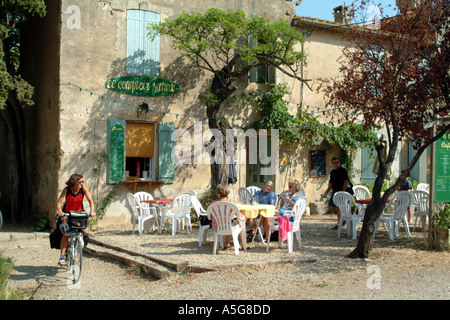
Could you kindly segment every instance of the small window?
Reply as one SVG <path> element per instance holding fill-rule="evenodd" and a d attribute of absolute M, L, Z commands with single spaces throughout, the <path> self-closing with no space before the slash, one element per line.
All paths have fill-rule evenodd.
<path fill-rule="evenodd" d="M 174 164 L 171 157 L 172 151 L 174 147 L 174 142 L 171 138 L 173 132 L 175 128 L 173 123 L 149 123 L 127 122 L 124 120 L 107 120 L 107 148 L 108 152 L 107 171 L 107 180 L 109 184 L 119 183 L 127 180 L 127 176 L 144 178 L 144 171 L 147 175 L 146 179 L 152 181 L 160 181 L 164 183 L 173 183 L 174 179 Z"/>
<path fill-rule="evenodd" d="M 250 83 L 271 84 L 275 84 L 275 72 L 276 70 L 274 66 L 268 65 L 264 65 L 257 67 L 250 70 L 249 77 L 249 81 Z"/>
<path fill-rule="evenodd" d="M 137 177 L 151 180 L 155 180 L 156 174 L 154 157 L 155 141 L 155 125 L 152 123 L 138 123 L 128 122 L 126 128 L 126 172 L 129 177 Z"/>

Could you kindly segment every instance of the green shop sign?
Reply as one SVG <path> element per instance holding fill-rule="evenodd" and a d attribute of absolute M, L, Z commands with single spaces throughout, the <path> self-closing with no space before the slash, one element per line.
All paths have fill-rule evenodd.
<path fill-rule="evenodd" d="M 173 94 L 179 91 L 180 87 L 176 84 L 170 81 L 155 77 L 147 76 L 123 76 L 125 77 L 114 78 L 107 81 L 105 85 L 109 89 L 117 92 L 131 95 L 136 96 L 152 97 L 163 96 Z"/>

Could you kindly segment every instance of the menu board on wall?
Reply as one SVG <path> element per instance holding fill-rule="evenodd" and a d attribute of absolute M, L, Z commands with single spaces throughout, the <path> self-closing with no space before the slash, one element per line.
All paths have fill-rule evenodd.
<path fill-rule="evenodd" d="M 450 202 L 450 133 L 446 132 L 440 139 L 436 141 L 436 151 L 435 168 L 436 172 L 435 181 L 435 202 Z"/>
<path fill-rule="evenodd" d="M 325 150 L 311 150 L 310 153 L 310 177 L 319 177 L 326 176 L 326 169 L 325 154 Z"/>

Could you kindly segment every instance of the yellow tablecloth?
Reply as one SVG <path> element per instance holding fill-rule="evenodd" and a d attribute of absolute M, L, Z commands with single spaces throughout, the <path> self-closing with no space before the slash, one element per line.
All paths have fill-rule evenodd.
<path fill-rule="evenodd" d="M 274 216 L 275 212 L 275 206 L 273 205 L 238 205 L 241 214 L 245 215 L 246 218 L 255 218 L 259 215 L 261 215 L 265 217 L 270 217 Z"/>

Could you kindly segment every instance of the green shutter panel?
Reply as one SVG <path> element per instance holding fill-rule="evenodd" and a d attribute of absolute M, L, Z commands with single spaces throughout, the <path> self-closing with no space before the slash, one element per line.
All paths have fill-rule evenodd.
<path fill-rule="evenodd" d="M 172 141 L 172 134 L 175 129 L 175 126 L 173 122 L 169 122 L 165 123 L 159 123 L 159 178 L 158 180 L 164 183 L 174 183 L 174 169 L 175 165 L 172 159 L 172 151 L 174 147 L 174 141 Z"/>
<path fill-rule="evenodd" d="M 107 168 L 107 183 L 111 184 L 118 183 L 125 180 L 125 161 L 126 123 L 124 120 L 108 120 L 107 125 L 107 151 L 108 155 Z"/>
<path fill-rule="evenodd" d="M 373 184 L 376 178 L 376 173 L 375 175 L 372 171 L 374 167 L 375 162 L 374 164 L 375 159 L 370 159 L 370 150 L 366 149 L 361 149 L 361 183 L 364 183 Z"/>

